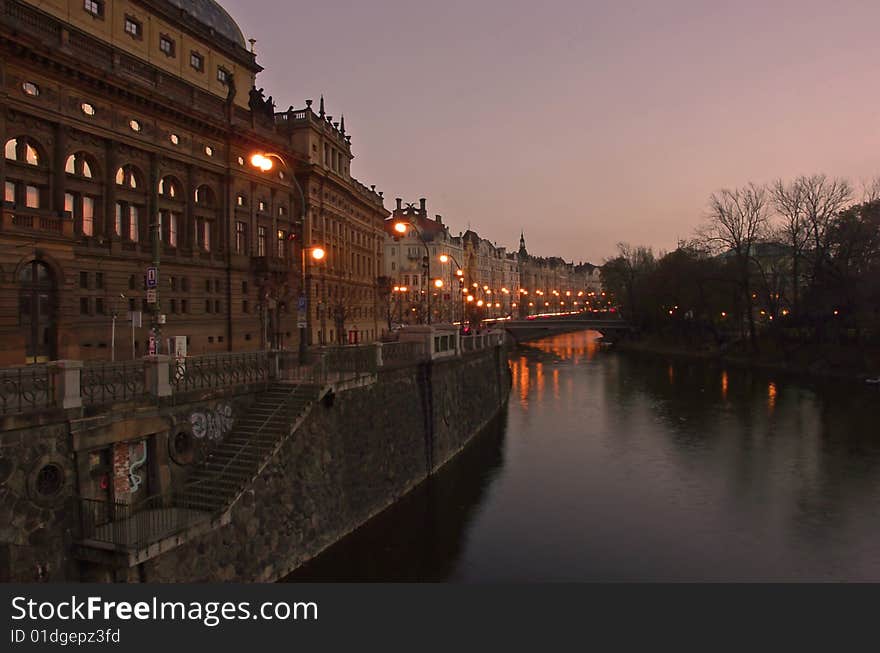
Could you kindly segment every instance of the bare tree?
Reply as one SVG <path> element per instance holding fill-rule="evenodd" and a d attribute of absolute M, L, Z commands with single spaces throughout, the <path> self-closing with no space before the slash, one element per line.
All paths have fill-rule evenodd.
<path fill-rule="evenodd" d="M 724 189 L 711 195 L 705 225 L 699 230 L 700 237 L 709 249 L 732 256 L 737 269 L 741 296 L 748 320 L 750 342 L 753 348 L 757 348 L 757 341 L 750 279 L 751 265 L 755 245 L 765 234 L 768 224 L 769 194 L 764 186 L 749 183 L 746 187 L 734 189 Z"/>
<path fill-rule="evenodd" d="M 794 315 L 799 315 L 800 264 L 810 237 L 806 213 L 805 185 L 798 180 L 786 183 L 780 179 L 774 182 L 770 191 L 775 208 L 781 219 L 781 223 L 777 229 L 777 237 L 788 247 L 790 256 L 790 276 L 792 299 L 792 311 Z"/>
<path fill-rule="evenodd" d="M 847 180 L 839 178 L 829 179 L 823 174 L 797 178 L 797 182 L 802 186 L 806 219 L 812 251 L 812 280 L 814 284 L 820 276 L 829 256 L 835 217 L 852 201 L 852 188 Z"/>
<path fill-rule="evenodd" d="M 865 204 L 870 204 L 880 200 L 880 177 L 874 177 L 867 181 L 862 181 L 861 185 L 862 187 L 862 202 Z"/>

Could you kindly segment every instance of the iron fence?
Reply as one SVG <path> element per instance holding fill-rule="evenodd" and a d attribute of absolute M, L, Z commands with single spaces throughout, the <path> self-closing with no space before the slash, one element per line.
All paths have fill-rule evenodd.
<path fill-rule="evenodd" d="M 383 343 L 381 346 L 382 367 L 406 365 L 421 361 L 425 358 L 425 346 L 423 342 L 412 341 L 410 342 L 395 342 Z"/>
<path fill-rule="evenodd" d="M 213 354 L 187 357 L 181 361 L 173 362 L 169 365 L 169 381 L 175 392 L 191 390 L 210 389 L 238 385 L 266 382 L 270 380 L 270 364 L 269 351 L 256 351 L 258 352 Z"/>
<path fill-rule="evenodd" d="M 209 517 L 209 513 L 198 508 L 194 500 L 190 500 L 183 494 L 154 495 L 133 503 L 85 498 L 80 499 L 82 539 L 107 544 L 123 549 L 140 549 L 167 537 L 172 536 Z"/>
<path fill-rule="evenodd" d="M 54 396 L 53 377 L 47 365 L 34 365 L 26 367 L 19 367 L 0 370 L 0 414 L 8 414 L 25 413 L 54 406 Z"/>
<path fill-rule="evenodd" d="M 100 405 L 122 401 L 128 401 L 144 396 L 146 392 L 143 363 L 139 361 L 124 361 L 122 362 L 89 362 L 83 365 L 80 375 L 80 391 L 83 405 Z"/>

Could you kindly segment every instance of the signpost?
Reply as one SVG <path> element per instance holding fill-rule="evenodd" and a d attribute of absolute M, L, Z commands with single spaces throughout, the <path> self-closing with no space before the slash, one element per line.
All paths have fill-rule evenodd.
<path fill-rule="evenodd" d="M 151 288 L 146 291 L 146 299 L 148 304 L 156 304 L 157 300 L 157 292 L 155 288 Z"/>
<path fill-rule="evenodd" d="M 305 296 L 300 296 L 298 300 L 297 309 L 297 327 L 300 329 L 307 329 L 307 301 Z"/>
<path fill-rule="evenodd" d="M 151 266 L 147 268 L 146 277 L 146 284 L 148 289 L 155 289 L 158 285 L 158 271 L 156 267 Z"/>

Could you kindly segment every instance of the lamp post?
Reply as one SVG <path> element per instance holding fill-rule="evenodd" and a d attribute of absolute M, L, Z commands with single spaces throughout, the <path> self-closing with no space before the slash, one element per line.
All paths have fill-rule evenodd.
<path fill-rule="evenodd" d="M 309 314 L 305 292 L 306 292 L 305 239 L 307 211 L 307 206 L 304 193 L 294 174 L 291 172 L 290 177 L 301 198 L 301 212 L 299 225 L 302 231 L 301 251 L 302 249 L 300 296 L 298 306 L 299 338 L 299 363 L 304 363 L 306 358 L 308 325 L 308 318 Z M 280 154 L 269 152 L 258 152 L 251 155 L 249 159 L 251 166 L 265 173 L 270 171 L 274 166 L 272 159 L 276 159 L 290 172 L 290 168 L 284 158 Z M 299 320 L 299 314 L 301 306 L 305 306 L 306 321 Z"/>
<path fill-rule="evenodd" d="M 320 265 L 321 274 L 320 277 L 320 297 L 318 303 L 318 307 L 320 310 L 320 334 L 319 341 L 321 345 L 325 345 L 326 321 L 326 306 L 325 283 L 324 266 Z M 311 253 L 311 257 L 317 264 L 321 264 L 324 259 L 326 254 L 325 250 L 319 247 L 313 247 Z"/>
<path fill-rule="evenodd" d="M 430 253 L 427 242 L 421 229 L 414 222 L 407 220 L 398 220 L 394 222 L 393 228 L 396 233 L 395 239 L 398 239 L 408 231 L 407 225 L 412 226 L 425 250 L 425 257 L 426 279 L 431 280 L 430 267 Z M 432 324 L 431 305 L 431 298 L 432 292 L 430 283 L 426 283 L 427 290 L 426 294 L 427 310 L 427 324 Z"/>
<path fill-rule="evenodd" d="M 462 309 L 461 322 L 463 326 L 466 309 L 466 299 L 463 292 L 464 280 L 464 272 L 459 262 L 450 254 L 443 254 L 438 258 L 443 264 L 447 263 L 451 260 L 456 266 L 455 276 L 457 277 L 459 284 L 459 295 L 462 295 Z M 452 320 L 454 323 L 454 310 L 455 302 L 453 302 L 453 311 Z"/>

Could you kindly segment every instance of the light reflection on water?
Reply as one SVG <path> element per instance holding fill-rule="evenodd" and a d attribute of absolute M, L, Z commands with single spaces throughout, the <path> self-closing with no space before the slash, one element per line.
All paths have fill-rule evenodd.
<path fill-rule="evenodd" d="M 740 369 L 723 369 L 704 362 L 628 355 L 600 349 L 594 332 L 552 337 L 511 353 L 512 393 L 506 421 L 493 436 L 475 444 L 472 458 L 454 462 L 424 491 L 432 500 L 416 498 L 384 514 L 378 526 L 365 528 L 304 571 L 301 579 L 446 580 L 880 580 L 880 445 L 875 422 L 877 391 L 854 383 L 817 383 Z M 425 531 L 426 520 L 433 529 L 416 543 L 412 554 L 401 555 L 400 541 Z M 343 567 L 341 559 L 369 561 Z"/>

